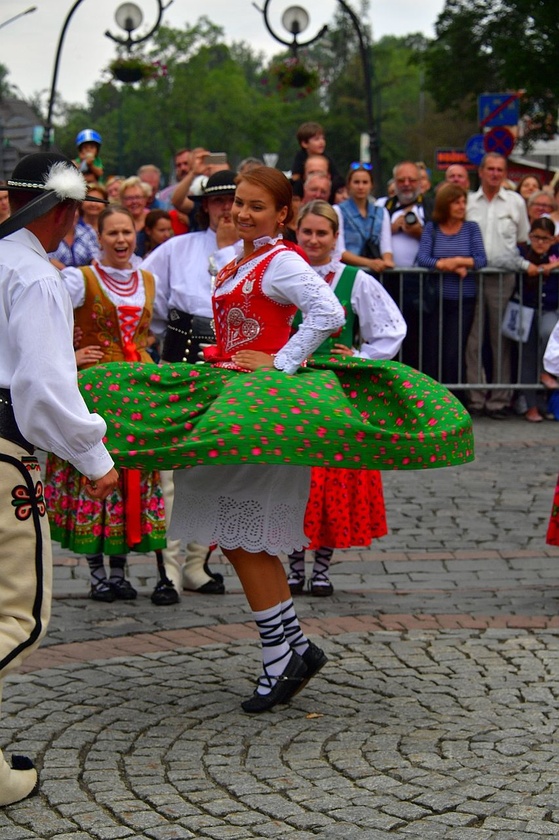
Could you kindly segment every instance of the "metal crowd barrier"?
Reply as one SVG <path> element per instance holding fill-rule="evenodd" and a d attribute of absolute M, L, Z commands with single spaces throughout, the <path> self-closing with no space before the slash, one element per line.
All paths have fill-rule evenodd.
<path fill-rule="evenodd" d="M 541 389 L 542 360 L 546 343 L 538 333 L 544 311 L 542 305 L 542 277 L 534 278 L 539 303 L 534 312 L 532 329 L 537 331 L 537 350 L 533 375 L 529 381 L 522 381 L 523 358 L 528 351 L 528 344 L 505 337 L 500 329 L 508 302 L 515 288 L 520 305 L 524 305 L 526 278 L 522 275 L 485 269 L 479 272 L 471 272 L 477 279 L 477 292 L 476 305 L 479 309 L 479 316 L 469 335 L 464 335 L 462 323 L 466 302 L 462 295 L 462 285 L 457 277 L 459 293 L 457 305 L 458 317 L 458 328 L 453 335 L 445 327 L 442 273 L 419 268 L 388 270 L 377 276 L 399 306 L 406 320 L 408 332 L 397 359 L 430 375 L 452 390 L 458 392 L 470 389 L 506 388 L 512 391 Z M 491 329 L 485 306 L 480 305 L 491 287 L 497 315 L 498 329 L 493 330 L 494 354 L 491 350 Z M 458 371 L 455 379 L 446 381 L 443 373 L 445 355 L 452 351 L 456 354 Z M 510 377 L 505 373 L 510 359 Z M 534 338 L 532 334 L 531 346 L 533 354 Z M 520 326 L 525 328 L 520 316 Z M 466 367 L 466 353 L 469 361 Z"/>

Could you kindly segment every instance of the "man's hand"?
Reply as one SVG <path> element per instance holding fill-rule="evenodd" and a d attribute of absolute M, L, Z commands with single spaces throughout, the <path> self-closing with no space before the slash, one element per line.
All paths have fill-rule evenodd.
<path fill-rule="evenodd" d="M 413 224 L 407 224 L 404 220 L 403 232 L 410 236 L 420 240 L 423 230 L 423 225 L 418 221 Z"/>
<path fill-rule="evenodd" d="M 117 486 L 119 476 L 116 469 L 112 468 L 107 474 L 95 480 L 86 479 L 85 486 L 86 491 L 89 496 L 94 499 L 103 500 L 107 498 Z"/>
<path fill-rule="evenodd" d="M 232 219 L 231 213 L 226 213 L 219 218 L 216 230 L 216 241 L 219 249 L 235 244 L 239 240 L 239 235 Z"/>
<path fill-rule="evenodd" d="M 199 148 L 193 152 L 192 157 L 191 171 L 193 172 L 194 176 L 203 175 L 209 175 L 210 173 L 205 159 L 210 153 L 207 149 Z"/>
<path fill-rule="evenodd" d="M 418 221 L 412 224 L 407 224 L 405 220 L 405 213 L 396 218 L 391 225 L 392 235 L 401 232 L 418 239 L 420 239 L 423 231 L 423 225 Z"/>

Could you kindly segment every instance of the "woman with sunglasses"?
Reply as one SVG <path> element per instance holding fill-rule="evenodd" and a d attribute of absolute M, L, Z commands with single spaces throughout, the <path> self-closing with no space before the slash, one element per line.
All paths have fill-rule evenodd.
<path fill-rule="evenodd" d="M 151 194 L 151 188 L 137 176 L 131 176 L 123 181 L 120 187 L 120 199 L 122 206 L 126 208 L 131 215 L 133 219 L 136 236 L 136 243 L 134 253 L 138 256 L 143 257 L 145 252 L 145 244 L 146 240 L 145 229 L 145 222 L 147 214 L 147 204 Z"/>
<path fill-rule="evenodd" d="M 372 196 L 373 184 L 372 167 L 370 163 L 355 162 L 351 165 L 345 180 L 349 197 L 338 205 L 341 216 L 341 232 L 345 247 L 342 257 L 345 264 L 366 268 L 379 273 L 385 269 L 394 267 L 391 245 L 392 236 L 388 212 L 382 207 L 376 206 Z"/>
<path fill-rule="evenodd" d="M 533 192 L 527 199 L 527 211 L 530 224 L 537 219 L 546 216 L 551 216 L 556 208 L 556 203 L 553 197 L 547 191 L 542 190 Z"/>

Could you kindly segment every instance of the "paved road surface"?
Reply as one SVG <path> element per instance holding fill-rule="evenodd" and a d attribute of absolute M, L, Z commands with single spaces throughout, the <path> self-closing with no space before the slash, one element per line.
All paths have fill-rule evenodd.
<path fill-rule="evenodd" d="M 225 576 L 229 594 L 221 597 L 185 594 L 178 606 L 156 609 L 149 601 L 156 566 L 152 557 L 136 557 L 129 568 L 141 595 L 135 603 L 96 604 L 87 599 L 87 570 L 82 560 L 57 552 L 54 614 L 47 641 L 6 685 L 0 734 L 3 746 L 34 755 L 42 769 L 41 796 L 0 811 L 0 840 L 172 839 L 177 838 L 324 840 L 490 840 L 523 840 L 559 836 L 559 549 L 545 546 L 545 533 L 559 462 L 556 443 L 559 429 L 554 423 L 532 425 L 519 418 L 503 422 L 476 419 L 477 460 L 461 469 L 383 474 L 391 534 L 370 549 L 336 553 L 332 577 L 336 590 L 333 598 L 298 597 L 297 605 L 307 632 L 327 651 L 331 662 L 290 705 L 259 716 L 244 715 L 238 703 L 252 692 L 259 647 L 248 610 L 231 567 L 214 561 Z"/>

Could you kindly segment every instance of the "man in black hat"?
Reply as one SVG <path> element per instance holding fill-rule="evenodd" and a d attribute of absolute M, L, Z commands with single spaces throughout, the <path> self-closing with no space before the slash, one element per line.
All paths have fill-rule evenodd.
<path fill-rule="evenodd" d="M 46 253 L 55 249 L 73 224 L 76 207 L 86 194 L 86 182 L 69 159 L 57 154 L 41 153 L 27 156 L 16 167 L 8 184 L 12 214 L 0 227 L 0 435 L 0 696 L 3 678 L 37 647 L 45 632 L 50 615 L 52 568 L 50 535 L 39 464 L 34 453 L 35 445 L 72 462 L 83 475 L 90 497 L 104 499 L 116 485 L 118 476 L 111 458 L 101 440 L 107 428 L 102 418 L 89 412 L 79 392 L 73 345 L 73 317 L 71 301 L 56 269 L 50 264 Z M 28 797 L 37 788 L 37 773 L 28 757 L 14 755 L 9 765 L 0 752 L 0 807 Z"/>
<path fill-rule="evenodd" d="M 235 192 L 235 174 L 227 170 L 217 172 L 208 178 L 202 193 L 202 216 L 206 229 L 172 238 L 155 249 L 142 264 L 143 268 L 153 273 L 157 277 L 156 297 L 152 327 L 155 334 L 164 335 L 162 357 L 164 361 L 196 363 L 200 361 L 201 345 L 215 342 L 212 324 L 212 282 L 218 270 L 235 257 L 234 245 L 239 239 L 230 214 Z M 214 577 L 207 566 L 208 548 L 195 543 L 188 543 L 184 565 L 179 560 L 180 541 L 168 539 L 168 546 L 164 553 L 166 571 L 178 592 L 183 588 L 205 594 L 221 594 L 225 591 L 222 579 Z M 172 473 L 162 472 L 161 479 L 168 523 L 171 515 L 173 496 L 173 484 Z"/>

